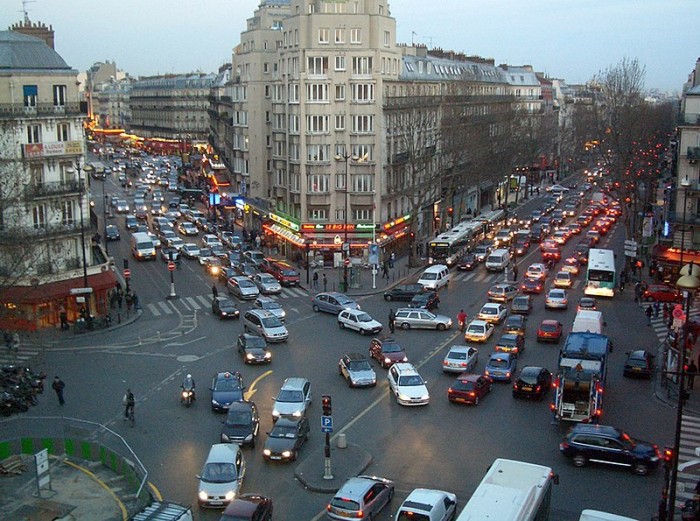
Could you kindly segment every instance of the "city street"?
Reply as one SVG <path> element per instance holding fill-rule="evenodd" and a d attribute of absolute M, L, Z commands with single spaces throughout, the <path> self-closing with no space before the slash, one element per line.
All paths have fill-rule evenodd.
<path fill-rule="evenodd" d="M 456 493 L 460 506 L 465 504 L 495 457 L 504 457 L 551 466 L 560 478 L 552 498 L 552 520 L 574 521 L 586 507 L 648 520 L 661 495 L 663 468 L 643 478 L 626 469 L 594 465 L 577 469 L 559 454 L 559 442 L 569 424 L 555 424 L 549 409 L 551 393 L 541 402 L 513 399 L 510 384 L 494 383 L 494 390 L 477 406 L 455 405 L 447 401 L 447 389 L 455 377 L 441 372 L 441 363 L 448 346 L 465 343 L 455 327 L 448 331 L 398 330 L 394 335 L 427 382 L 431 397 L 428 407 L 403 407 L 387 392 L 386 371 L 373 362 L 379 381 L 374 389 L 350 389 L 338 374 L 337 363 L 344 352 L 367 353 L 371 337 L 340 329 L 333 315 L 313 312 L 307 290 L 285 288 L 276 299 L 286 311 L 290 341 L 272 345 L 273 361 L 269 366 L 245 366 L 235 350 L 236 337 L 244 331 L 240 321 L 220 321 L 210 313 L 212 279 L 195 260 L 183 260 L 174 277 L 178 298 L 169 300 L 170 274 L 164 261 L 140 263 L 131 258 L 123 215 L 107 220 L 120 227 L 122 241 L 108 243 L 120 271 L 123 259 L 129 259 L 132 289 L 138 294 L 143 313 L 133 324 L 85 338 L 68 332 L 60 347 L 47 349 L 44 362 L 51 377 L 57 373 L 66 383 L 66 406 L 60 409 L 53 395 L 47 391 L 31 414 L 62 415 L 100 422 L 124 436 L 149 472 L 149 481 L 169 500 L 197 505 L 197 478 L 211 444 L 218 442 L 224 416 L 210 411 L 208 386 L 215 371 L 241 371 L 249 398 L 259 406 L 262 427 L 256 448 L 243 450 L 248 463 L 242 491 L 267 495 L 274 499 L 275 519 L 295 521 L 321 518 L 331 495 L 306 491 L 294 478 L 295 463 L 266 463 L 261 456 L 265 433 L 270 430 L 273 399 L 286 377 L 301 376 L 311 380 L 314 399 L 310 414 L 311 436 L 298 459 L 315 458 L 323 473 L 323 436 L 320 430 L 321 394 L 332 394 L 335 431 L 371 453 L 373 462 L 365 472 L 396 481 L 396 497 L 376 521 L 387 521 L 409 492 L 417 487 L 436 488 Z M 642 348 L 655 352 L 658 342 L 629 286 L 623 295 L 597 301 L 615 348 L 610 360 L 602 421 L 661 446 L 672 444 L 675 411 L 654 398 L 652 382 L 622 378 L 625 351 Z M 536 328 L 542 318 L 554 318 L 564 323 L 564 334 L 570 330 L 586 274 L 582 269 L 569 293 L 568 311 L 544 310 L 544 293 L 534 296 L 534 309 L 527 319 L 526 347 L 518 365 L 540 365 L 556 372 L 558 345 L 535 343 Z M 449 287 L 441 290 L 439 312 L 454 319 L 462 307 L 472 319 L 487 300 L 486 292 L 493 283 L 503 280 L 503 274 L 488 274 L 481 265 L 473 272 L 452 271 Z M 383 299 L 381 293 L 357 298 L 363 309 L 387 327 L 388 312 L 401 306 Z M 618 271 L 623 264 L 624 229 L 620 221 L 598 246 L 616 251 Z M 179 384 L 187 372 L 197 381 L 197 402 L 188 409 L 179 404 Z M 129 386 L 137 400 L 135 428 L 123 423 L 121 397 Z M 501 325 L 491 339 L 479 348 L 477 372 L 481 372 L 500 335 Z M 534 243 L 525 257 L 519 259 L 521 279 L 530 263 L 541 261 L 538 245 Z M 123 192 L 114 178 L 107 178 L 104 195 Z M 97 214 L 102 215 L 101 186 L 93 182 Z M 519 214 L 528 215 L 541 201 L 537 197 L 521 207 Z M 202 512 L 200 519 L 219 519 L 220 511 Z M 574 248 L 575 236 L 564 248 L 564 256 Z M 236 301 L 242 313 L 251 304 Z M 217 281 L 220 296 L 227 293 L 222 283 Z M 387 283 L 378 279 L 378 289 Z"/>

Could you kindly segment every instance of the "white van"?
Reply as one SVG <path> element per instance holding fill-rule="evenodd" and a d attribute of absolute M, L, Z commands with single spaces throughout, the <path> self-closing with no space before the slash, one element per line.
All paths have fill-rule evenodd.
<path fill-rule="evenodd" d="M 572 332 L 587 332 L 597 334 L 602 334 L 604 325 L 605 325 L 602 316 L 602 312 L 594 310 L 580 310 L 575 317 L 572 328 Z"/>
<path fill-rule="evenodd" d="M 438 290 L 442 287 L 448 285 L 449 281 L 449 270 L 446 265 L 436 264 L 428 268 L 422 273 L 417 282 L 423 286 L 425 290 Z"/>
<path fill-rule="evenodd" d="M 138 260 L 156 260 L 156 253 L 155 244 L 152 238 L 145 232 L 138 232 L 131 235 L 131 251 L 134 258 Z"/>
<path fill-rule="evenodd" d="M 492 252 L 487 258 L 485 262 L 485 267 L 487 271 L 504 271 L 510 262 L 511 258 L 510 253 L 508 249 L 497 249 Z"/>

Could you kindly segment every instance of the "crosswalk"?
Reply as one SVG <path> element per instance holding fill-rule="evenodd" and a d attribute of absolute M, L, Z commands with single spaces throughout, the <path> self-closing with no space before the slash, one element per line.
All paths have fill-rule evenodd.
<path fill-rule="evenodd" d="M 35 361 L 40 354 L 40 348 L 24 342 L 17 351 L 10 351 L 6 349 L 2 349 L 0 352 L 0 366 L 10 365 L 29 366 Z"/>
<path fill-rule="evenodd" d="M 659 341 L 660 342 L 665 342 L 669 332 L 668 324 L 668 320 L 664 320 L 662 311 L 657 317 L 652 316 L 650 323 L 653 330 Z M 689 319 L 691 321 L 700 317 L 700 308 L 694 306 L 689 313 Z M 644 311 L 649 304 L 646 303 L 639 304 Z"/>
<path fill-rule="evenodd" d="M 505 280 L 505 275 L 502 273 L 494 273 L 483 270 L 476 270 L 471 272 L 465 271 L 460 271 L 455 274 L 452 280 L 458 282 L 492 283 L 499 282 Z M 571 289 L 577 289 L 582 283 L 582 279 L 576 279 L 572 284 Z"/>
<path fill-rule="evenodd" d="M 169 315 L 185 313 L 191 313 L 197 311 L 210 311 L 213 298 L 212 295 L 199 295 L 195 296 L 180 297 L 176 299 L 159 301 L 151 303 L 145 304 L 145 310 L 157 317 L 165 315 Z M 281 294 L 269 296 L 274 299 L 284 299 L 304 297 L 308 297 L 309 293 L 305 290 L 297 287 L 291 287 L 287 288 L 283 288 Z"/>
<path fill-rule="evenodd" d="M 695 452 L 697 448 L 700 448 L 700 417 L 692 415 L 684 414 L 682 418 L 680 443 L 678 456 L 679 470 L 677 482 L 677 499 L 681 504 L 687 499 L 692 499 L 694 495 L 694 491 L 698 480 L 698 469 L 700 469 L 700 457 Z M 698 461 L 699 465 L 690 465 L 685 469 L 683 465 L 692 461 Z"/>

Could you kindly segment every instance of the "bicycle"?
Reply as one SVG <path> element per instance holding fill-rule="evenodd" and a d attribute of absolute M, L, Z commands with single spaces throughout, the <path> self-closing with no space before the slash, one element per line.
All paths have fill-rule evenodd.
<path fill-rule="evenodd" d="M 132 406 L 128 408 L 127 412 L 126 419 L 131 427 L 134 427 L 135 423 L 135 419 L 134 412 L 135 407 L 133 406 Z"/>

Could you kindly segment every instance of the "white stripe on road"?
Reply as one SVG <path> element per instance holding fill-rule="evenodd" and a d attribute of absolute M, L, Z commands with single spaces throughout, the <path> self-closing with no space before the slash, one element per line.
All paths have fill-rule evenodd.
<path fill-rule="evenodd" d="M 161 315 L 160 310 L 159 312 L 157 308 L 154 303 L 149 303 L 148 305 L 147 303 L 147 308 L 153 315 L 157 317 Z"/>
<path fill-rule="evenodd" d="M 201 295 L 200 294 L 197 298 L 203 305 L 204 308 L 207 308 L 211 306 L 211 303 L 213 299 L 213 297 Z"/>
<path fill-rule="evenodd" d="M 197 310 L 201 309 L 201 307 L 193 297 L 184 297 L 186 298 L 182 300 L 184 300 L 191 305 L 193 309 Z"/>
<path fill-rule="evenodd" d="M 168 314 L 172 314 L 173 312 L 173 310 L 168 306 L 166 302 L 160 301 L 156 304 L 162 309 L 163 313 Z"/>

